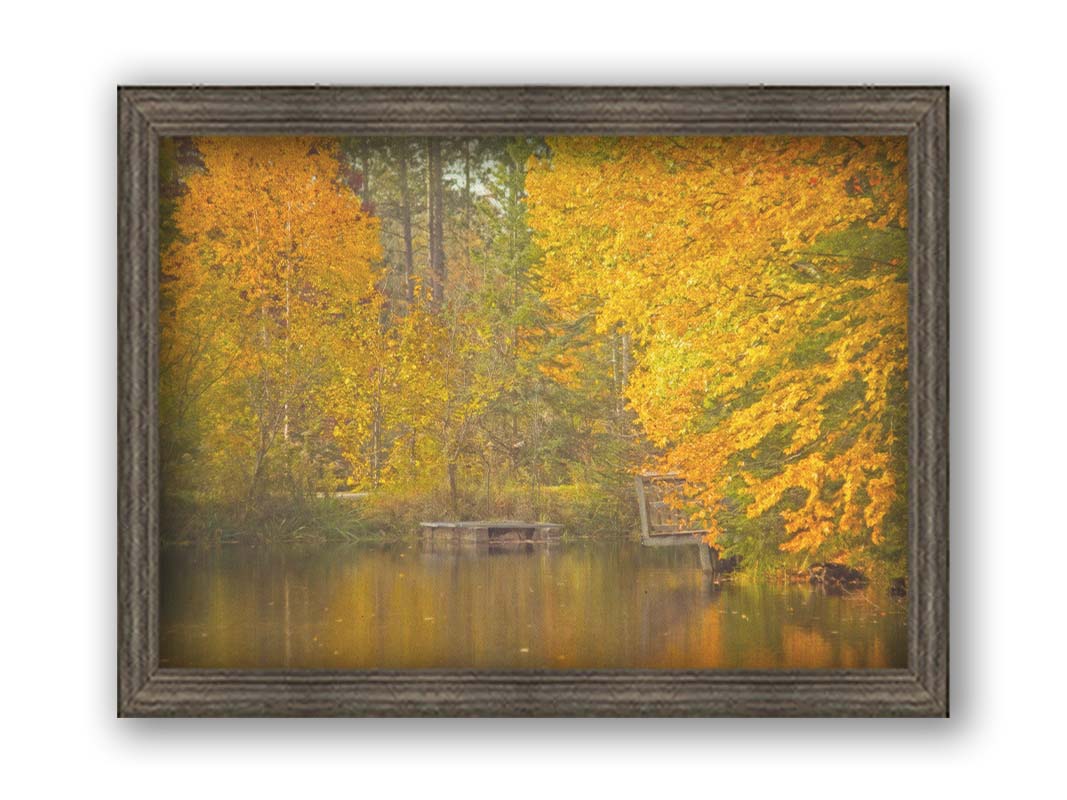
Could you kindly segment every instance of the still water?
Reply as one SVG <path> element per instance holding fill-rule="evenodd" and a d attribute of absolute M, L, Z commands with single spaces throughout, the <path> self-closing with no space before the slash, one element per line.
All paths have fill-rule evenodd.
<path fill-rule="evenodd" d="M 585 668 L 877 668 L 906 666 L 906 612 L 904 602 L 888 598 L 883 586 L 836 597 L 811 587 L 743 582 L 714 585 L 699 570 L 695 548 L 644 548 L 636 542 L 583 542 L 498 548 L 416 543 L 383 544 L 186 547 L 165 548 L 162 561 L 161 665 L 167 667 L 578 669 Z"/>

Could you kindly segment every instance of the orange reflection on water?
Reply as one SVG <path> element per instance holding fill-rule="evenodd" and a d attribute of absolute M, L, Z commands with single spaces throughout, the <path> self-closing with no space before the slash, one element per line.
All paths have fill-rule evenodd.
<path fill-rule="evenodd" d="M 491 669 L 734 668 L 878 668 L 906 666 L 905 607 L 874 588 L 848 596 L 831 596 L 808 587 L 745 583 L 714 585 L 700 572 L 692 548 L 650 549 L 628 542 L 580 542 L 492 549 L 419 544 L 189 548 L 166 548 L 163 555 L 161 663 L 165 666 L 384 669 L 459 668 Z"/>

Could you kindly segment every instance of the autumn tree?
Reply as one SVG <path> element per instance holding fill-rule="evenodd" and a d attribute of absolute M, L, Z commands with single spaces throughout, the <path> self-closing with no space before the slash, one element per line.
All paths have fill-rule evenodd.
<path fill-rule="evenodd" d="M 166 486 L 247 513 L 283 498 L 290 510 L 315 491 L 345 488 L 366 492 L 404 526 L 427 516 L 562 516 L 585 530 L 628 531 L 636 514 L 628 476 L 646 467 L 685 476 L 682 504 L 720 546 L 757 564 L 786 555 L 894 560 L 903 557 L 906 430 L 906 213 L 904 140 L 857 138 L 649 138 L 323 139 L 267 137 L 165 140 L 161 148 L 162 330 L 160 360 L 162 461 Z"/>
<path fill-rule="evenodd" d="M 720 545 L 744 550 L 737 524 L 724 529 L 724 520 L 774 518 L 783 526 L 775 545 L 792 554 L 863 558 L 882 547 L 903 554 L 904 525 L 890 512 L 904 503 L 903 453 L 906 447 L 906 148 L 904 139 L 739 137 L 735 138 L 573 138 L 550 139 L 551 157 L 532 160 L 527 181 L 531 221 L 544 254 L 544 299 L 568 319 L 593 318 L 597 332 L 627 336 L 634 350 L 625 395 L 643 433 L 660 452 L 654 467 L 686 477 L 686 503 Z"/>
<path fill-rule="evenodd" d="M 341 177 L 334 143 L 314 138 L 202 138 L 194 141 L 203 166 L 188 176 L 173 213 L 175 235 L 162 260 L 161 415 L 168 458 L 180 465 L 171 475 L 190 472 L 189 486 L 212 487 L 220 501 L 237 502 L 252 510 L 265 495 L 283 490 L 299 498 L 321 474 L 331 458 L 330 430 L 338 415 L 363 413 L 356 403 L 340 404 L 323 390 L 342 371 L 358 371 L 377 357 L 373 336 L 381 302 L 374 263 L 380 253 L 377 220 L 365 212 L 358 197 Z"/>

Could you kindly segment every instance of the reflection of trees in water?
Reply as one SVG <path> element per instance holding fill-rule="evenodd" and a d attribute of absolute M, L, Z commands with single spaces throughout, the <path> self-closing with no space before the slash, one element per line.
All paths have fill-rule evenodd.
<path fill-rule="evenodd" d="M 225 546 L 211 549 L 167 548 L 163 560 L 162 654 L 167 666 L 394 668 L 806 668 L 900 666 L 907 656 L 902 604 L 877 608 L 863 595 L 834 597 L 805 586 L 710 583 L 696 566 L 693 552 L 654 553 L 631 543 L 579 542 L 562 545 L 473 549 L 406 544 L 306 548 Z"/>

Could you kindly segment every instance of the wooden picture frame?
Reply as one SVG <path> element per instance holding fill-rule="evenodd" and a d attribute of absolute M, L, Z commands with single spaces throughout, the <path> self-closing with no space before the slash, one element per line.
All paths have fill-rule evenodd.
<path fill-rule="evenodd" d="M 121 87 L 118 94 L 118 710 L 119 716 L 948 716 L 948 89 L 943 87 L 808 88 L 584 88 L 555 87 L 475 88 L 236 88 Z M 196 670 L 159 667 L 159 500 L 157 374 L 159 258 L 158 245 L 158 149 L 160 137 L 218 134 L 472 135 L 505 134 L 686 134 L 905 135 L 909 138 L 910 269 L 909 352 L 910 406 L 908 668 L 883 670 L 667 671 L 460 671 Z"/>

